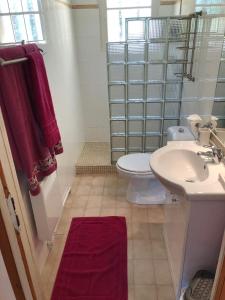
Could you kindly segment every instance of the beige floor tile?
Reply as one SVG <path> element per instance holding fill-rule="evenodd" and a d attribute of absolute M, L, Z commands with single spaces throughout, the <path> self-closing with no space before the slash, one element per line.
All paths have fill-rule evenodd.
<path fill-rule="evenodd" d="M 136 222 L 145 223 L 148 221 L 148 212 L 146 208 L 142 207 L 138 208 L 140 207 L 133 206 L 135 207 L 132 207 L 132 222 Z"/>
<path fill-rule="evenodd" d="M 153 259 L 167 259 L 167 254 L 166 247 L 164 241 L 156 240 L 152 240 L 152 249 Z"/>
<path fill-rule="evenodd" d="M 147 223 L 136 222 L 132 222 L 132 238 L 135 239 L 149 239 L 150 235 L 149 231 L 150 229 L 150 225 Z"/>
<path fill-rule="evenodd" d="M 103 191 L 104 187 L 102 186 L 93 185 L 91 188 L 90 193 L 90 195 L 97 195 L 95 196 L 103 195 Z"/>
<path fill-rule="evenodd" d="M 159 240 L 164 241 L 163 232 L 163 225 L 161 224 L 151 224 L 150 227 L 150 238 L 153 240 Z"/>
<path fill-rule="evenodd" d="M 128 259 L 133 259 L 133 240 L 128 240 L 127 246 L 128 248 L 128 252 L 127 250 L 128 254 Z"/>
<path fill-rule="evenodd" d="M 89 195 L 91 190 L 91 186 L 89 185 L 81 185 L 77 188 L 76 193 L 77 196 Z"/>
<path fill-rule="evenodd" d="M 126 218 L 126 222 L 131 222 L 131 209 L 129 208 L 116 208 L 116 216 L 124 216 Z"/>
<path fill-rule="evenodd" d="M 115 196 L 103 196 L 102 205 L 103 208 L 114 208 L 116 207 L 116 203 Z"/>
<path fill-rule="evenodd" d="M 176 298 L 174 292 L 174 290 L 172 285 L 158 285 L 157 288 L 158 300 L 175 300 Z"/>
<path fill-rule="evenodd" d="M 117 196 L 116 199 L 116 207 L 119 208 L 131 208 L 132 206 L 133 205 L 129 202 L 127 200 L 125 196 Z"/>
<path fill-rule="evenodd" d="M 133 238 L 132 233 L 132 223 L 130 222 L 126 222 L 127 230 L 127 238 L 128 240 Z"/>
<path fill-rule="evenodd" d="M 98 175 L 100 176 L 97 175 L 95 176 L 94 177 L 92 182 L 93 186 L 102 186 L 103 188 L 105 181 L 105 176 Z"/>
<path fill-rule="evenodd" d="M 71 223 L 72 218 L 79 217 L 83 217 L 84 215 L 85 209 L 83 208 L 71 208 L 70 210 L 70 215 L 69 213 L 70 220 L 69 220 Z"/>
<path fill-rule="evenodd" d="M 155 275 L 156 279 L 156 283 L 160 285 L 170 285 L 172 284 L 172 280 L 170 271 L 168 261 L 166 260 L 154 260 L 153 263 L 154 263 Z"/>
<path fill-rule="evenodd" d="M 96 217 L 100 216 L 100 207 L 98 208 L 86 208 L 84 215 L 86 217 Z"/>
<path fill-rule="evenodd" d="M 77 208 L 85 208 L 87 204 L 89 197 L 90 196 L 74 196 L 72 199 L 72 207 Z"/>
<path fill-rule="evenodd" d="M 104 186 L 107 187 L 115 187 L 117 185 L 118 181 L 118 177 L 115 175 L 111 176 L 106 176 L 105 179 Z"/>
<path fill-rule="evenodd" d="M 94 177 L 92 176 L 81 176 L 80 180 L 79 185 L 92 185 L 93 183 L 93 181 Z"/>
<path fill-rule="evenodd" d="M 134 290 L 134 286 L 133 285 L 129 285 L 131 286 L 128 286 L 128 300 L 135 300 Z"/>
<path fill-rule="evenodd" d="M 64 235 L 55 235 L 55 238 L 54 238 L 52 250 L 50 252 L 45 265 L 42 271 L 41 277 L 43 282 L 50 282 L 48 281 L 54 282 L 57 272 L 59 264 L 61 259 L 61 255 L 62 255 L 66 239 L 66 236 Z"/>
<path fill-rule="evenodd" d="M 133 261 L 134 260 L 130 259 L 128 261 L 128 285 L 133 285 L 134 283 L 134 266 Z"/>
<path fill-rule="evenodd" d="M 117 186 L 116 195 L 119 196 L 124 196 L 125 198 L 127 191 L 127 187 L 125 186 Z"/>
<path fill-rule="evenodd" d="M 101 208 L 100 215 L 101 216 L 115 216 L 115 208 Z"/>
<path fill-rule="evenodd" d="M 152 260 L 148 259 L 140 259 L 136 260 L 137 259 L 133 260 L 134 264 L 134 281 L 135 285 L 142 285 L 155 284 L 154 269 L 153 265 Z"/>
<path fill-rule="evenodd" d="M 165 221 L 165 217 L 164 210 L 162 205 L 155 205 L 148 209 L 148 221 L 151 223 L 164 223 Z"/>
<path fill-rule="evenodd" d="M 88 200 L 87 205 L 86 207 L 89 208 L 100 208 L 102 203 L 102 196 L 94 196 L 90 195 Z"/>
<path fill-rule="evenodd" d="M 155 285 L 135 285 L 134 290 L 135 288 L 135 300 L 158 300 L 157 297 L 157 289 Z"/>
<path fill-rule="evenodd" d="M 67 234 L 68 230 L 69 230 L 70 222 L 70 212 L 71 208 L 69 207 L 64 207 L 62 215 L 55 231 L 57 235 L 58 234 Z"/>
<path fill-rule="evenodd" d="M 133 240 L 133 251 L 134 259 L 147 259 L 152 258 L 152 252 L 151 241 L 149 240 Z"/>
<path fill-rule="evenodd" d="M 103 195 L 106 196 L 116 196 L 116 187 L 104 187 L 103 191 Z"/>

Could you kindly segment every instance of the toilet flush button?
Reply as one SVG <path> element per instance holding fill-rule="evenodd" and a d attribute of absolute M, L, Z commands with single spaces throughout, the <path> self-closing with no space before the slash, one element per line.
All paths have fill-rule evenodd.
<path fill-rule="evenodd" d="M 181 126 L 178 130 L 178 132 L 183 133 L 184 132 L 184 128 L 181 128 Z"/>

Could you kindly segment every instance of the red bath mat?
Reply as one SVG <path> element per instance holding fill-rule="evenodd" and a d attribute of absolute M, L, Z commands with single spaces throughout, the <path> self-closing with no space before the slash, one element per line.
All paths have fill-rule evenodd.
<path fill-rule="evenodd" d="M 72 219 L 71 225 L 57 275 L 53 291 L 51 300 L 128 300 L 127 279 L 127 239 L 126 222 L 124 217 L 82 217 Z"/>

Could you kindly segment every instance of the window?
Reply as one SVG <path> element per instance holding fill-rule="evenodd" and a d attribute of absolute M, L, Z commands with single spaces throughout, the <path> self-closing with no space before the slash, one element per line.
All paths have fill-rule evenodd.
<path fill-rule="evenodd" d="M 41 21 L 40 6 L 39 0 L 0 0 L 0 43 L 2 44 L 17 43 L 23 40 L 27 42 L 32 42 L 43 41 L 43 34 Z"/>
<path fill-rule="evenodd" d="M 223 0 L 197 0 L 195 1 L 196 5 L 196 11 L 204 11 L 208 14 L 224 14 L 225 12 L 225 1 Z"/>
<path fill-rule="evenodd" d="M 106 0 L 107 6 L 107 12 L 108 34 L 108 41 L 111 42 L 125 41 L 125 18 L 142 17 L 151 17 L 151 7 L 152 1 L 150 0 Z M 133 28 L 134 31 L 134 35 L 138 35 L 138 31 L 143 31 L 143 28 Z"/>

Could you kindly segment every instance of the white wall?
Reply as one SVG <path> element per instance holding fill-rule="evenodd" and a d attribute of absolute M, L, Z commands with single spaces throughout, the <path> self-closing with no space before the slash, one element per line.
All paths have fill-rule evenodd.
<path fill-rule="evenodd" d="M 78 69 L 77 54 L 77 45 L 75 41 L 75 29 L 72 25 L 71 10 L 67 7 L 52 0 L 43 0 L 43 6 L 45 26 L 47 39 L 46 44 L 39 45 L 45 52 L 44 57 L 51 91 L 56 115 L 62 139 L 64 149 L 64 153 L 57 156 L 58 167 L 57 171 L 58 181 L 60 184 L 60 188 L 62 195 L 61 200 L 63 201 L 68 190 L 74 180 L 75 170 L 75 163 L 82 149 L 84 140 L 84 133 L 83 116 Z M 35 225 L 34 218 L 25 179 L 20 174 L 19 179 L 23 197 L 33 235 L 34 246 L 36 250 L 37 264 L 40 269 L 42 268 L 48 253 L 47 244 L 38 240 Z"/>
<path fill-rule="evenodd" d="M 85 128 L 85 140 L 89 142 L 109 142 L 109 117 L 108 104 L 107 81 L 106 56 L 106 51 L 101 42 L 100 27 L 99 9 L 73 9 L 72 11 L 74 28 L 76 32 L 76 40 L 78 47 L 78 56 L 81 90 L 83 106 L 83 112 Z M 80 0 L 79 4 L 85 3 L 85 1 Z M 97 3 L 94 1 L 88 1 L 88 3 Z"/>
<path fill-rule="evenodd" d="M 8 275 L 5 265 L 2 255 L 1 250 L 0 253 L 0 300 L 12 300 L 16 299 L 12 288 Z"/>

